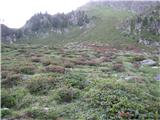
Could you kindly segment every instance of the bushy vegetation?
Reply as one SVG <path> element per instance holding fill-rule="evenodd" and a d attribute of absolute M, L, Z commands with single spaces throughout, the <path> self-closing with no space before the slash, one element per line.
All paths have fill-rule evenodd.
<path fill-rule="evenodd" d="M 5 109 L 1 109 L 1 118 L 7 117 L 12 115 L 12 112 L 7 108 L 3 108 Z"/>
<path fill-rule="evenodd" d="M 88 84 L 85 76 L 85 74 L 76 74 L 70 73 L 72 74 L 67 74 L 65 78 L 65 80 L 66 84 L 75 88 L 82 89 L 84 89 L 89 83 Z"/>
<path fill-rule="evenodd" d="M 63 87 L 59 89 L 58 88 L 57 95 L 56 99 L 58 103 L 65 103 L 63 102 L 69 103 L 73 101 L 75 99 L 79 97 L 80 91 L 76 89 L 72 88 Z"/>
<path fill-rule="evenodd" d="M 141 65 L 140 62 L 146 59 L 152 59 L 154 56 L 154 60 L 158 63 L 157 55 L 138 53 L 134 52 L 134 49 L 128 50 L 120 50 L 107 46 L 99 47 L 93 46 L 87 49 L 81 49 L 81 52 L 73 50 L 68 47 L 66 51 L 61 52 L 57 49 L 49 47 L 37 46 L 21 46 L 27 52 L 22 57 L 21 54 L 17 55 L 18 51 L 13 51 L 14 47 L 11 45 L 9 46 L 2 46 L 3 50 L 2 55 L 2 95 L 1 93 L 2 118 L 29 119 L 71 119 L 75 120 L 82 119 L 92 120 L 93 119 L 97 120 L 134 119 L 152 119 L 159 120 L 159 99 L 160 95 L 159 86 L 159 81 L 155 80 L 155 77 L 158 73 L 156 66 Z M 40 56 L 40 60 L 31 61 L 31 58 L 27 56 Z M 95 61 L 96 65 L 89 64 L 89 61 Z M 41 54 L 47 50 L 51 52 L 45 54 Z M 110 51 L 111 53 L 106 55 L 104 51 Z M 21 60 L 25 58 L 25 62 Z M 14 56 L 15 59 L 10 59 Z M 10 54 L 11 52 L 15 54 Z M 15 47 L 19 48 L 20 46 Z M 62 51 L 62 48 L 59 49 Z"/>
<path fill-rule="evenodd" d="M 26 66 L 22 67 L 20 71 L 21 71 L 21 73 L 27 74 L 31 74 L 31 75 L 35 73 L 35 67 L 31 65 Z"/>
<path fill-rule="evenodd" d="M 19 103 L 22 99 L 27 93 L 27 90 L 20 88 L 15 88 L 17 89 L 2 89 L 1 96 L 1 104 L 2 108 L 9 108 L 16 107 L 17 103 L 18 105 Z M 13 92 L 12 90 L 13 90 L 15 91 Z"/>
<path fill-rule="evenodd" d="M 58 14 L 54 16 L 54 21 L 50 20 L 50 16 L 47 14 L 38 14 L 32 17 L 34 23 L 37 20 L 31 31 L 38 31 L 42 27 L 45 29 L 51 26 L 51 22 L 55 28 L 60 29 L 66 28 L 68 24 L 71 24 L 73 28 L 69 33 L 59 34 L 52 33 L 46 40 L 38 38 L 38 43 L 36 38 L 29 44 L 12 44 L 10 45 L 2 44 L 2 63 L 1 61 L 2 74 L 1 107 L 2 105 L 1 113 L 2 119 L 16 119 L 21 120 L 25 119 L 30 120 L 34 119 L 39 120 L 51 119 L 56 120 L 125 120 L 134 119 L 145 120 L 160 119 L 160 110 L 159 67 L 159 55 L 148 50 L 139 48 L 133 44 L 129 37 L 124 36 L 115 28 L 126 16 L 130 16 L 132 14 L 122 10 L 117 11 L 103 5 L 94 5 L 86 6 L 87 14 L 94 21 L 88 21 L 86 13 L 82 11 L 76 12 L 72 12 L 66 15 L 64 14 Z M 148 59 L 152 60 L 157 64 L 151 65 L 143 64 L 143 61 Z M 89 22 L 87 28 L 81 28 L 80 26 Z M 76 19 L 76 23 L 72 23 L 71 18 Z M 54 44 L 45 45 L 41 43 L 50 43 L 50 42 Z M 36 45 L 32 44 L 34 41 Z M 132 44 L 128 45 L 131 41 Z"/>
<path fill-rule="evenodd" d="M 53 77 L 55 76 L 36 76 L 31 79 L 32 80 L 27 81 L 27 87 L 31 94 L 47 94 L 50 89 L 52 88 L 53 89 L 56 85 L 57 80 Z"/>
<path fill-rule="evenodd" d="M 8 86 L 8 87 L 11 87 L 20 83 L 19 82 L 21 81 L 21 77 L 20 74 L 16 74 L 16 73 L 9 73 L 8 71 L 7 73 L 3 73 L 2 78 L 6 78 L 2 81 L 2 85 Z M 7 74 L 8 73 L 8 74 Z M 5 75 L 4 75 L 5 74 Z"/>

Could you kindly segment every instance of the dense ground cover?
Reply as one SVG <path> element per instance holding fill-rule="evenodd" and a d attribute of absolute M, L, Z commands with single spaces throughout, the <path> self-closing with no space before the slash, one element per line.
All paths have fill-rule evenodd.
<path fill-rule="evenodd" d="M 158 79 L 159 71 L 159 56 L 148 52 L 133 46 L 124 47 L 123 49 L 112 47 L 106 44 L 96 44 L 84 42 L 75 42 L 64 45 L 66 46 L 60 48 L 51 46 L 18 44 L 8 45 L 2 44 L 2 59 L 1 63 L 2 71 L 1 82 L 2 86 L 1 93 L 1 98 L 2 106 L 1 113 L 2 118 L 13 119 L 38 119 L 69 120 L 103 120 L 110 119 L 108 120 L 133 119 L 153 119 L 158 120 L 160 112 L 160 100 L 159 77 Z M 152 64 L 148 65 L 144 65 L 144 60 L 152 60 Z"/>

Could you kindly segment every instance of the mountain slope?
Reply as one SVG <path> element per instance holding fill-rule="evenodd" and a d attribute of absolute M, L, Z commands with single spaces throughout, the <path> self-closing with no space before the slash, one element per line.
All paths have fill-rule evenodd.
<path fill-rule="evenodd" d="M 128 27 L 131 28 L 131 21 L 136 22 L 138 18 L 139 14 L 141 14 L 143 20 L 146 16 L 152 17 L 155 15 L 147 11 L 158 9 L 154 7 L 160 3 L 158 2 L 147 1 L 142 2 L 134 1 L 118 1 L 120 2 L 112 1 L 104 1 L 102 2 L 91 2 L 83 6 L 78 9 L 67 14 L 57 14 L 52 16 L 46 13 L 44 14 L 37 14 L 33 16 L 30 20 L 28 20 L 24 27 L 17 30 L 9 30 L 14 31 L 9 34 L 3 34 L 3 26 L 2 29 L 2 41 L 6 42 L 11 41 L 10 43 L 21 43 L 40 44 L 44 44 L 61 45 L 65 44 L 69 42 L 77 41 L 100 42 L 102 42 L 119 45 L 119 44 L 136 43 L 138 40 L 137 36 L 134 36 L 129 33 L 129 36 L 122 33 L 124 30 L 128 30 Z M 155 22 L 148 23 L 148 27 L 144 27 L 142 31 L 145 32 L 138 33 L 142 36 L 147 36 L 146 33 L 150 37 L 158 39 L 160 38 L 155 35 L 152 35 L 151 31 L 146 32 L 145 29 L 148 29 L 154 23 L 158 24 L 158 27 L 155 27 L 155 29 L 159 28 L 159 18 L 155 19 L 153 18 Z M 136 30 L 131 31 L 137 35 Z M 136 23 L 134 27 L 138 26 Z"/>
<path fill-rule="evenodd" d="M 125 35 L 123 30 L 119 28 L 125 24 L 128 26 L 126 19 L 128 18 L 128 21 L 136 21 L 136 17 L 138 14 L 130 10 L 137 10 L 144 4 L 136 4 L 137 6 L 131 5 L 127 2 L 125 5 L 127 10 L 121 9 L 123 5 L 120 1 L 118 8 L 116 7 L 118 3 L 110 4 L 114 6 L 108 6 L 106 2 L 100 3 L 94 2 L 86 5 L 80 8 L 75 12 L 72 12 L 68 14 L 57 14 L 53 16 L 46 14 L 36 14 L 29 20 L 23 28 L 18 29 L 11 29 L 3 25 L 2 26 L 3 29 L 2 34 L 8 39 L 14 43 L 12 44 L 2 44 L 1 75 L 1 84 L 2 88 L 1 97 L 1 116 L 3 120 L 160 120 L 160 88 L 159 90 L 160 82 L 160 57 L 157 51 L 136 43 L 137 38 L 132 33 Z M 77 11 L 85 11 L 85 14 L 82 14 Z M 89 21 L 85 18 L 87 14 Z M 144 11 L 143 15 L 146 15 Z M 19 36 L 19 39 L 15 39 Z"/>
<path fill-rule="evenodd" d="M 134 18 L 126 20 L 122 25 L 121 23 L 121 30 L 125 32 L 123 33 L 134 36 L 137 40 L 138 42 L 143 43 L 146 45 L 154 44 L 158 46 L 160 46 L 160 43 L 157 42 L 160 42 L 160 4 L 148 10 L 143 13 L 136 15 Z"/>
<path fill-rule="evenodd" d="M 67 14 L 59 13 L 54 15 L 50 15 L 46 13 L 44 14 L 40 13 L 36 14 L 30 18 L 22 28 L 16 29 L 9 28 L 4 25 L 2 25 L 2 41 L 5 42 L 13 43 L 13 41 L 26 40 L 30 39 L 33 37 L 39 37 L 39 38 L 43 37 L 43 38 L 50 33 L 51 34 L 55 34 L 53 33 L 60 34 L 64 33 L 68 31 L 69 27 L 82 27 L 88 24 L 89 23 L 89 19 L 85 11 L 80 11 L 76 10 L 78 11 L 73 11 Z"/>
<path fill-rule="evenodd" d="M 116 25 L 117 26 L 127 17 L 129 17 L 133 15 L 132 13 L 127 11 L 121 10 L 115 10 L 110 7 L 108 7 L 105 5 L 100 5 L 100 6 L 96 3 L 93 5 L 87 5 L 80 9 L 81 10 L 85 10 L 86 12 L 86 13 L 90 19 L 90 23 L 83 27 L 76 26 L 72 27 L 72 26 L 68 28 L 68 31 L 70 32 L 65 32 L 61 34 L 53 33 L 49 33 L 47 37 L 43 38 L 35 37 L 25 42 L 35 43 L 40 42 L 38 43 L 48 44 L 48 42 L 52 44 L 60 43 L 64 44 L 69 42 L 78 41 L 84 41 L 93 42 L 97 41 L 102 42 L 115 42 L 119 41 L 128 40 L 129 38 L 124 37 L 118 29 L 116 29 Z"/>

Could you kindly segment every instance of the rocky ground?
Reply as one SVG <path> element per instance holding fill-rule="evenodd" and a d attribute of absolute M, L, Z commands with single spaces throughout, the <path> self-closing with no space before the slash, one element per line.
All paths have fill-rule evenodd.
<path fill-rule="evenodd" d="M 110 119 L 108 120 L 133 119 L 153 119 L 158 120 L 160 112 L 160 91 L 159 87 L 160 79 L 159 55 L 148 52 L 134 46 L 129 46 L 119 49 L 106 44 L 73 42 L 66 45 L 64 47 L 58 48 L 50 46 L 34 45 L 2 45 L 2 96 L 1 94 L 2 100 L 2 119 L 13 120 L 43 119 L 64 120 L 103 120 Z"/>

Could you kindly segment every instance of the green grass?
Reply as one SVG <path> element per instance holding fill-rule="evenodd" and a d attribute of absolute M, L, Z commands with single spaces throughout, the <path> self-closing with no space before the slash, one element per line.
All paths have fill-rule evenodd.
<path fill-rule="evenodd" d="M 9 119 L 35 119 L 39 120 L 43 119 L 64 120 L 114 120 L 137 119 L 141 120 L 160 119 L 160 88 L 159 90 L 160 82 L 155 80 L 154 78 L 159 72 L 159 56 L 152 54 L 148 51 L 142 52 L 134 52 L 139 49 L 132 38 L 123 36 L 115 27 L 119 24 L 127 17 L 135 16 L 127 11 L 114 10 L 108 7 L 93 4 L 95 5 L 87 5 L 80 9 L 86 9 L 90 17 L 96 16 L 92 22 L 93 26 L 86 28 L 80 29 L 76 27 L 70 28 L 70 32 L 61 34 L 50 33 L 48 38 L 43 38 L 35 37 L 27 41 L 18 41 L 19 44 L 14 44 L 10 45 L 2 44 L 2 59 L 1 63 L 2 73 L 2 91 L 1 98 L 2 102 L 1 117 Z M 152 66 L 142 66 L 138 62 L 149 58 L 157 62 L 157 66 L 155 68 Z M 99 47 L 92 45 L 94 44 L 99 45 Z M 102 59 L 104 58 L 108 59 L 105 61 Z M 109 45 L 103 44 L 108 43 Z"/>
<path fill-rule="evenodd" d="M 70 42 L 80 41 L 95 42 L 100 42 L 113 44 L 118 43 L 117 46 L 119 43 L 123 44 L 130 43 L 134 43 L 134 42 L 131 37 L 126 37 L 122 34 L 121 34 L 120 30 L 116 29 L 117 26 L 127 17 L 131 17 L 134 15 L 131 13 L 126 11 L 120 10 L 114 10 L 111 8 L 102 5 L 102 6 L 95 5 L 91 6 L 87 6 L 87 5 L 80 9 L 86 9 L 87 7 L 87 13 L 92 20 L 91 21 L 89 25 L 91 27 L 85 27 L 81 29 L 78 27 L 72 26 L 68 28 L 70 32 L 66 33 L 58 34 L 57 33 L 49 32 L 49 35 L 46 37 L 45 38 L 41 37 L 34 37 L 28 40 L 20 40 L 16 42 L 20 43 L 24 43 L 37 44 L 37 43 L 42 44 L 48 44 L 56 46 L 58 45 L 60 46 Z M 91 17 L 96 16 L 96 18 L 93 18 Z"/>
<path fill-rule="evenodd" d="M 111 119 L 109 120 L 120 119 L 152 119 L 159 120 L 158 115 L 160 114 L 159 107 L 160 98 L 159 81 L 154 80 L 154 77 L 159 74 L 157 68 L 152 68 L 152 66 L 141 66 L 137 68 L 134 67 L 134 63 L 141 60 L 154 57 L 150 54 L 143 55 L 143 53 L 136 53 L 132 51 L 118 50 L 109 55 L 111 57 L 111 61 L 98 63 L 94 67 L 88 64 L 80 65 L 74 63 L 82 54 L 84 61 L 93 59 L 97 60 L 101 56 L 106 55 L 101 51 L 97 51 L 92 48 L 85 49 L 81 49 L 81 52 L 75 50 L 68 47 L 66 51 L 60 52 L 64 47 L 57 48 L 53 48 L 49 46 L 35 45 L 5 45 L 3 43 L 2 48 L 2 111 L 2 118 L 6 118 L 47 119 L 81 120 L 91 119 L 100 120 Z M 50 72 L 46 72 L 46 67 L 55 65 L 55 62 L 57 66 L 63 66 L 65 69 L 65 73 Z M 47 65 L 40 61 L 36 62 L 32 61 L 30 57 L 33 56 L 40 56 L 41 60 L 48 58 L 51 62 Z M 27 66 L 34 66 L 34 73 L 29 74 L 21 70 L 26 70 Z M 118 63 L 124 67 L 123 71 L 113 70 L 113 66 Z M 72 67 L 65 67 L 64 59 L 67 59 L 72 65 Z M 21 49 L 28 52 L 23 52 L 23 54 L 18 54 Z M 158 63 L 158 58 L 154 60 Z M 106 45 L 107 48 L 113 49 Z M 46 51 L 50 51 L 45 55 Z M 126 79 L 126 77 L 130 77 L 130 79 Z"/>

